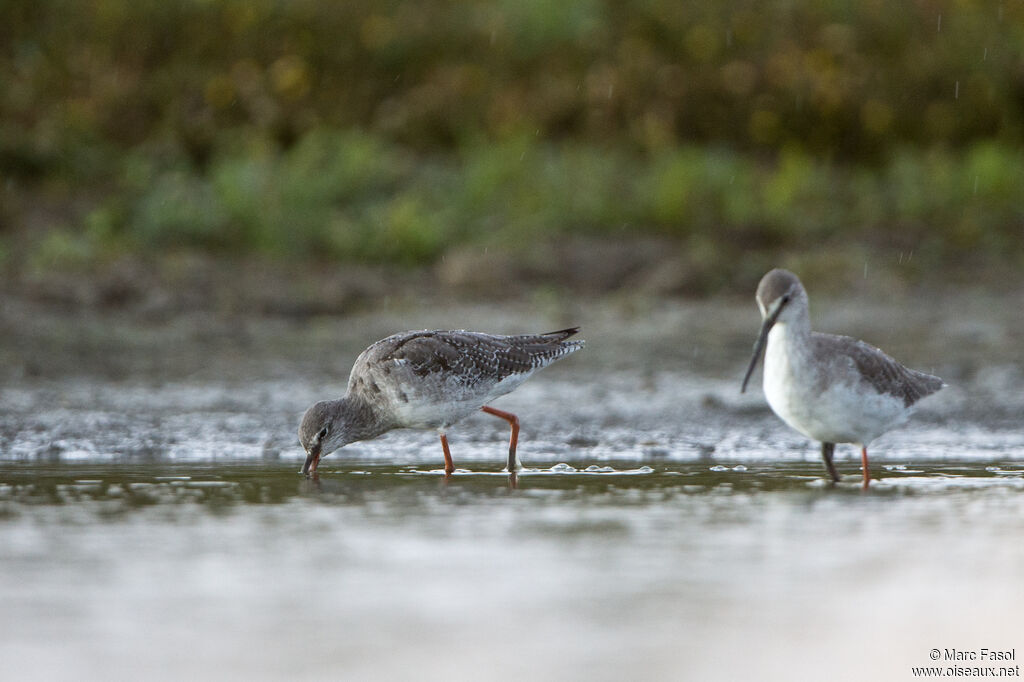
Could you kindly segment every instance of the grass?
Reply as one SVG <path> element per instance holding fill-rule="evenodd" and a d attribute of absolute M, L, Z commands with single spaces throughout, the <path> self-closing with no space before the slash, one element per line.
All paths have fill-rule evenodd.
<path fill-rule="evenodd" d="M 108 252 L 186 250 L 345 262 L 428 264 L 459 244 L 519 251 L 570 235 L 619 239 L 645 235 L 670 236 L 684 248 L 703 248 L 707 259 L 729 262 L 745 252 L 784 252 L 815 248 L 915 252 L 921 268 L 939 267 L 976 256 L 1017 259 L 1024 230 L 1024 152 L 982 142 L 963 150 L 901 148 L 882 165 L 836 165 L 794 148 L 771 160 L 725 148 L 679 147 L 651 156 L 567 142 L 556 144 L 519 134 L 495 144 L 473 139 L 452 155 L 412 155 L 406 148 L 363 133 L 314 130 L 284 153 L 259 143 L 228 145 L 213 156 L 205 173 L 176 158 L 157 165 L 147 156 L 124 157 L 115 190 L 84 217 L 84 228 L 47 231 L 33 246 L 35 262 L 75 266 Z"/>

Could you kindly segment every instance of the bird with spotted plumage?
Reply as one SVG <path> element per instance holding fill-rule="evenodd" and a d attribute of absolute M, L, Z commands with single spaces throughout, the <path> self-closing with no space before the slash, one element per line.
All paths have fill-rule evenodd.
<path fill-rule="evenodd" d="M 446 435 L 448 428 L 479 409 L 507 421 L 511 427 L 507 469 L 513 475 L 518 468 L 517 447 L 519 424 L 516 415 L 491 407 L 488 403 L 513 390 L 536 371 L 582 348 L 584 340 L 570 340 L 580 329 L 576 327 L 548 333 L 507 336 L 468 331 L 421 330 L 398 333 L 373 343 L 357 357 L 351 370 L 346 394 L 339 399 L 317 402 L 305 412 L 299 430 L 299 440 L 307 455 L 301 473 L 315 476 L 322 457 L 349 443 L 371 439 L 397 428 L 432 429 L 439 431 L 445 462 L 445 475 L 455 471 Z"/>
<path fill-rule="evenodd" d="M 810 324 L 807 294 L 797 275 L 782 269 L 774 269 L 763 276 L 757 289 L 756 298 L 763 321 L 740 391 L 744 390 L 764 350 L 764 392 L 770 407 L 787 424 L 807 437 L 821 442 L 821 452 L 827 472 L 833 482 L 840 481 L 833 460 L 835 443 L 855 443 L 861 447 L 864 488 L 869 485 L 870 477 L 867 447 L 876 438 L 906 420 L 917 402 L 943 388 L 946 384 L 938 377 L 907 368 L 873 346 L 850 337 L 813 332 Z"/>

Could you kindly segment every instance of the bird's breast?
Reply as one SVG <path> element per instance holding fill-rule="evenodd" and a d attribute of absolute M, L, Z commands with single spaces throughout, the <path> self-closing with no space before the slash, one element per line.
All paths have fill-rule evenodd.
<path fill-rule="evenodd" d="M 832 406 L 834 396 L 829 395 L 828 386 L 822 384 L 820 374 L 808 347 L 788 333 L 785 325 L 776 325 L 769 334 L 764 361 L 764 392 L 770 407 L 788 425 L 808 437 L 819 441 L 836 442 L 850 442 L 855 438 L 844 426 L 840 415 L 836 414 Z"/>
<path fill-rule="evenodd" d="M 900 420 L 905 414 L 902 404 L 892 396 L 880 394 L 862 381 L 853 364 L 840 357 L 816 357 L 812 346 L 786 334 L 785 329 L 773 329 L 768 338 L 765 360 L 764 389 L 767 401 L 774 412 L 792 428 L 815 440 L 837 443 L 853 442 L 867 444 Z"/>

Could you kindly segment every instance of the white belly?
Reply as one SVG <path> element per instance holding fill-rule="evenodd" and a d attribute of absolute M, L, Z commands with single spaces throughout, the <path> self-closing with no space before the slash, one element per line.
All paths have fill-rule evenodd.
<path fill-rule="evenodd" d="M 886 394 L 880 394 L 862 381 L 851 362 L 848 366 L 839 361 L 816 364 L 807 347 L 790 343 L 784 326 L 778 325 L 769 334 L 765 356 L 764 391 L 770 407 L 784 422 L 807 437 L 823 442 L 867 444 L 893 426 L 905 419 L 908 413 L 901 400 Z"/>
<path fill-rule="evenodd" d="M 524 381 L 532 372 L 511 376 L 489 386 L 476 385 L 469 387 L 456 381 L 447 381 L 436 375 L 437 381 L 422 381 L 414 387 L 397 385 L 389 382 L 384 390 L 388 393 L 388 402 L 397 426 L 401 428 L 419 428 L 444 429 L 468 416 L 493 400 L 511 391 Z"/>

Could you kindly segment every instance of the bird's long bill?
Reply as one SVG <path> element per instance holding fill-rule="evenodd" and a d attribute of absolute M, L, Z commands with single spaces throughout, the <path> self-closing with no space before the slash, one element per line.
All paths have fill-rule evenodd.
<path fill-rule="evenodd" d="M 319 461 L 321 454 L 321 450 L 319 446 L 316 446 L 309 452 L 302 468 L 301 473 L 305 475 L 316 474 Z"/>
<path fill-rule="evenodd" d="M 741 393 L 745 392 L 746 387 L 751 376 L 764 350 L 767 340 L 768 334 L 775 323 L 785 304 L 784 303 L 779 305 L 773 314 L 764 319 L 757 339 L 754 345 L 752 356 L 741 386 Z"/>

